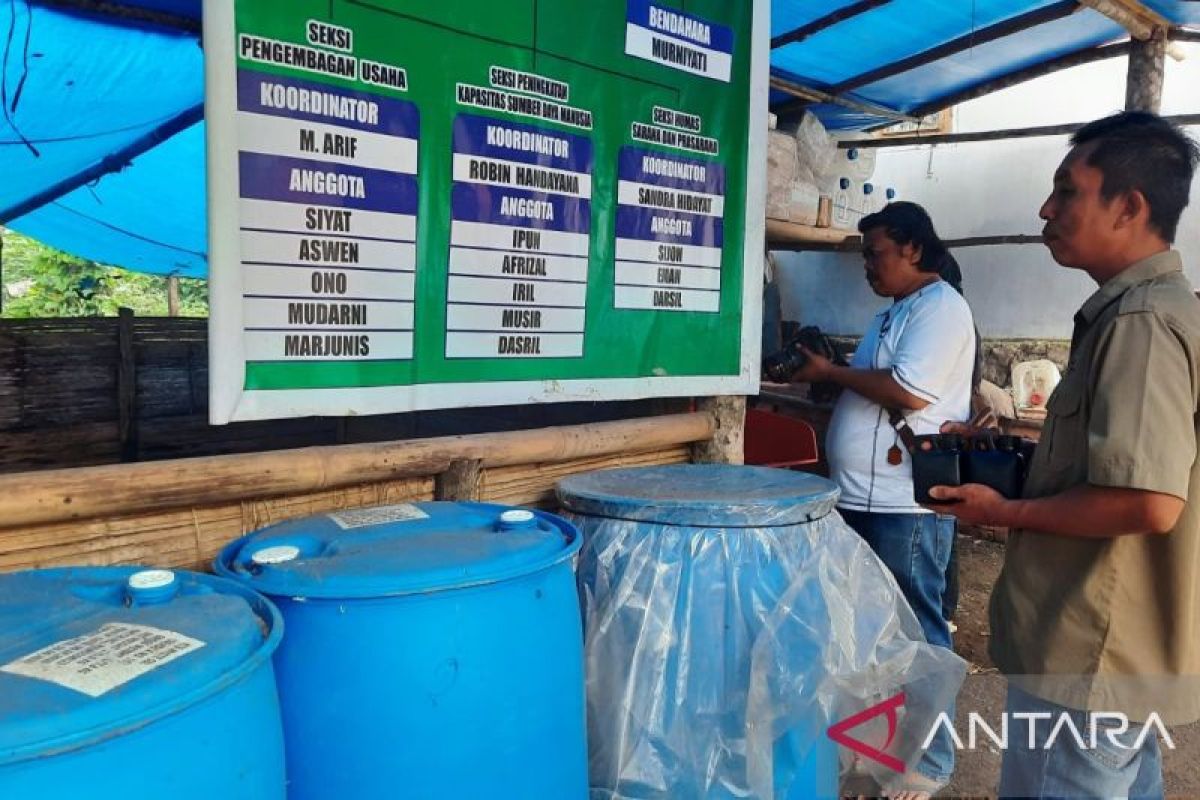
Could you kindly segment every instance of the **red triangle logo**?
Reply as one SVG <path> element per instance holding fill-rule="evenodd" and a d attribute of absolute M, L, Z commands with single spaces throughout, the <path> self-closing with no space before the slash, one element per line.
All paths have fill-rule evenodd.
<path fill-rule="evenodd" d="M 899 759 L 849 735 L 849 731 L 881 715 L 885 715 L 888 723 L 888 735 L 883 747 L 888 748 L 894 739 L 898 728 L 898 717 L 897 710 L 905 704 L 905 694 L 901 692 L 893 697 L 830 726 L 827 733 L 831 740 L 861 755 L 884 765 L 893 771 L 900 773 L 905 772 L 905 765 Z"/>

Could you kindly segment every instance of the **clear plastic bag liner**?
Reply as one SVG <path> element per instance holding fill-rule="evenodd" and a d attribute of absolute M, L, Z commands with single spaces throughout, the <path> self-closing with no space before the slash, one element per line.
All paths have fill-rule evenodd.
<path fill-rule="evenodd" d="M 830 483 L 814 476 L 755 468 L 681 465 L 684 469 L 654 468 L 609 471 L 562 482 L 559 492 L 568 516 L 585 534 L 579 565 L 579 589 L 585 617 L 591 795 L 594 800 L 635 800 L 821 797 L 821 762 L 832 772 L 838 751 L 825 733 L 832 723 L 904 691 L 899 730 L 886 750 L 911 764 L 938 712 L 949 707 L 966 667 L 956 655 L 925 643 L 917 622 L 888 571 L 832 509 L 837 493 Z M 849 732 L 882 748 L 887 732 L 867 725 Z M 897 776 L 879 763 L 859 767 L 885 781 Z M 806 487 L 787 496 L 780 484 L 797 479 Z M 786 473 L 769 477 L 766 487 L 752 480 L 755 472 Z M 850 768 L 852 754 L 841 748 L 842 771 Z M 707 490 L 729 503 L 718 509 Z M 714 524 L 697 524 L 707 510 Z"/>
<path fill-rule="evenodd" d="M 752 797 L 800 797 L 793 790 L 798 780 L 791 753 L 827 736 L 828 727 L 865 711 L 871 719 L 846 730 L 846 735 L 904 763 L 910 771 L 919 762 L 926 740 L 944 711 L 953 720 L 953 703 L 966 673 L 966 662 L 950 650 L 928 644 L 914 615 L 889 570 L 854 531 L 834 513 L 826 525 L 806 529 L 802 555 L 794 581 L 764 622 L 754 642 L 746 714 L 749 783 Z M 885 788 L 901 786 L 903 774 L 874 758 L 840 747 L 840 774 L 866 774 Z M 902 704 L 895 708 L 895 726 L 890 727 L 886 713 L 870 714 L 902 694 Z"/>

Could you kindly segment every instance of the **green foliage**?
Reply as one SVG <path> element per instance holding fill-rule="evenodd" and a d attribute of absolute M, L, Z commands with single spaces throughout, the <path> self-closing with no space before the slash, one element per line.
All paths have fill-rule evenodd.
<path fill-rule="evenodd" d="M 138 316 L 166 316 L 168 312 L 167 297 L 167 281 L 165 277 L 132 272 L 74 257 L 12 231 L 4 231 L 0 281 L 3 307 L 0 318 L 115 316 L 120 307 L 130 307 Z M 204 280 L 180 279 L 180 315 L 207 317 L 207 284 Z"/>

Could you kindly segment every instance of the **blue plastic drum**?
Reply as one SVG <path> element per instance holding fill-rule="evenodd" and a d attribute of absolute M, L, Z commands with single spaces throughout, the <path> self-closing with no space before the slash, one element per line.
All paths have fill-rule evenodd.
<path fill-rule="evenodd" d="M 572 561 L 581 543 L 575 527 L 551 514 L 478 503 L 420 503 L 343 511 L 279 524 L 236 541 L 222 551 L 215 568 L 276 600 L 287 624 L 287 634 L 276 659 L 285 727 L 291 800 L 404 798 L 410 800 L 501 797 L 578 800 L 587 796 L 582 635 Z"/>
<path fill-rule="evenodd" d="M 282 731 L 271 657 L 281 637 L 281 619 L 267 600 L 230 581 L 193 573 L 123 568 L 77 568 L 0 574 L 0 798 L 85 798 L 103 800 L 154 797 L 176 800 L 280 800 L 286 796 Z"/>
<path fill-rule="evenodd" d="M 832 513 L 838 496 L 836 485 L 819 477 L 785 470 L 723 465 L 675 465 L 611 470 L 570 477 L 559 483 L 558 494 L 566 516 L 580 527 L 585 539 L 579 563 L 579 588 L 585 611 L 591 784 L 596 797 L 726 799 L 749 796 L 750 766 L 747 740 L 747 715 L 753 645 L 765 622 L 794 581 L 801 579 L 814 547 L 814 527 L 843 523 Z M 776 797 L 804 798 L 837 796 L 837 754 L 818 719 L 776 740 L 770 762 L 777 786 L 788 787 Z"/>

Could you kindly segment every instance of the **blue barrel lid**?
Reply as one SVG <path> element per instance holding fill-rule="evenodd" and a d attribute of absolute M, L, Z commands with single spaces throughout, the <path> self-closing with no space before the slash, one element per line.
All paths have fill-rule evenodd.
<path fill-rule="evenodd" d="M 566 509 L 585 515 L 668 524 L 710 527 L 764 527 L 799 524 L 825 517 L 835 506 L 840 491 L 831 481 L 810 474 L 766 467 L 707 464 L 679 464 L 666 466 L 615 469 L 573 476 L 560 481 L 557 491 L 560 502 Z"/>
<path fill-rule="evenodd" d="M 28 571 L 0 575 L 0 765 L 71 751 L 138 728 L 200 702 L 243 679 L 271 657 L 281 638 L 282 622 L 277 610 L 264 598 L 229 580 L 189 572 L 123 567 L 92 567 Z"/>
<path fill-rule="evenodd" d="M 567 521 L 545 512 L 481 503 L 455 502 L 425 502 L 354 509 L 287 521 L 251 534 L 225 546 L 214 564 L 217 573 L 233 577 L 268 595 L 314 598 L 363 598 L 425 593 L 497 582 L 541 571 L 573 556 L 580 547 L 579 531 Z"/>

